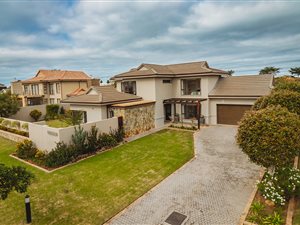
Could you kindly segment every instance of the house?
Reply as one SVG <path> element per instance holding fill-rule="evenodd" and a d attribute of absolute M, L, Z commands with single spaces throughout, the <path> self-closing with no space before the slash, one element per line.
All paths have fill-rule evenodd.
<path fill-rule="evenodd" d="M 208 124 L 236 124 L 241 118 L 246 110 L 249 110 L 259 96 L 267 95 L 271 90 L 273 82 L 273 75 L 230 76 L 227 72 L 219 69 L 211 68 L 206 61 L 185 63 L 167 65 L 147 64 L 142 64 L 137 68 L 132 69 L 127 72 L 114 76 L 112 79 L 115 83 L 117 90 L 123 92 L 139 96 L 146 100 L 150 100 L 155 101 L 155 127 L 162 127 L 168 121 L 172 120 L 190 123 L 199 120 L 198 116 L 201 112 L 202 118 L 202 122 Z"/>
<path fill-rule="evenodd" d="M 20 81 L 14 81 L 11 83 L 12 89 L 12 93 L 18 94 L 23 106 L 31 105 L 50 104 L 57 104 L 69 94 L 80 88 L 86 89 L 92 86 L 99 86 L 99 79 L 95 79 L 80 71 L 53 70 L 39 70 L 36 75 L 32 78 L 26 80 Z"/>

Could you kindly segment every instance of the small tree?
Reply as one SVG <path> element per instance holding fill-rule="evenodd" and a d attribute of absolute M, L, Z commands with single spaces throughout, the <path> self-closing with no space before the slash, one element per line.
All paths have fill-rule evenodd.
<path fill-rule="evenodd" d="M 67 110 L 66 112 L 65 110 L 65 114 L 62 118 L 62 120 L 63 120 L 68 124 L 73 125 L 77 125 L 81 124 L 81 123 L 83 119 L 83 113 L 80 111 L 71 110 Z"/>
<path fill-rule="evenodd" d="M 85 153 L 86 153 L 87 148 L 86 146 L 86 142 L 87 132 L 80 126 L 73 128 L 75 129 L 75 133 L 72 136 L 72 143 L 75 150 L 78 154 Z"/>
<path fill-rule="evenodd" d="M 26 192 L 29 185 L 30 185 L 33 178 L 33 174 L 29 172 L 23 167 L 17 166 L 19 167 L 11 167 L 13 168 L 8 167 L 3 164 L 0 164 L 0 196 L 2 200 L 5 200 L 8 196 L 9 193 L 14 190 L 20 193 L 22 193 Z"/>
<path fill-rule="evenodd" d="M 300 75 L 300 67 L 293 67 L 295 68 L 290 68 L 289 72 L 293 75 L 295 75 L 299 77 Z"/>
<path fill-rule="evenodd" d="M 269 106 L 274 106 L 279 105 L 283 107 L 285 107 L 291 112 L 296 113 L 300 116 L 300 93 L 288 90 L 280 90 L 278 91 L 273 91 L 270 95 L 264 96 L 258 99 L 253 106 L 252 109 L 257 110 L 263 109 Z"/>
<path fill-rule="evenodd" d="M 245 114 L 239 125 L 237 137 L 237 142 L 243 152 L 247 154 L 251 161 L 264 167 L 274 169 L 272 168 L 290 167 L 295 156 L 299 155 L 300 151 L 300 119 L 298 115 L 290 112 L 285 108 L 278 106 L 274 107 L 270 107 L 257 111 L 250 111 Z"/>
<path fill-rule="evenodd" d="M 36 109 L 35 109 L 30 112 L 30 116 L 36 121 L 38 121 L 42 115 L 42 112 Z"/>
<path fill-rule="evenodd" d="M 235 71 L 233 70 L 229 70 L 227 71 L 229 75 L 231 75 L 235 73 Z"/>
<path fill-rule="evenodd" d="M 11 95 L 9 91 L 8 93 L 0 93 L 0 117 L 10 117 L 8 116 L 13 115 L 16 113 L 17 113 L 20 108 L 20 107 L 17 96 L 12 94 Z"/>
<path fill-rule="evenodd" d="M 260 74 L 271 74 L 276 75 L 278 72 L 279 74 L 280 68 L 272 67 L 266 67 L 262 69 L 261 69 L 259 73 Z"/>

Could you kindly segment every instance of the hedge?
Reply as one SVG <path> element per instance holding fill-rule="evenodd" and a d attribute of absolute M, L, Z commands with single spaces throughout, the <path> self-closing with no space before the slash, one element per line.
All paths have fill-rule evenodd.
<path fill-rule="evenodd" d="M 0 130 L 8 131 L 8 132 L 16 134 L 27 137 L 29 137 L 29 132 L 19 130 L 15 129 L 0 125 Z"/>
<path fill-rule="evenodd" d="M 294 157 L 299 155 L 300 151 L 300 119 L 299 115 L 290 112 L 285 108 L 278 106 L 273 106 L 257 111 L 250 111 L 246 113 L 240 122 L 239 125 L 237 137 L 237 142 L 243 152 L 247 154 L 252 162 L 267 168 L 278 168 L 287 166 L 287 167 L 291 166 Z"/>

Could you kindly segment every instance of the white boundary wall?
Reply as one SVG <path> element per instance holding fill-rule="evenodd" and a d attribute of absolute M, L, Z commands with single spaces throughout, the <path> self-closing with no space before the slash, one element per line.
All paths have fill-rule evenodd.
<path fill-rule="evenodd" d="M 49 152 L 56 147 L 56 143 L 61 142 L 68 144 L 70 144 L 72 135 L 73 135 L 75 130 L 73 126 L 65 128 L 53 128 L 46 125 L 41 124 L 37 123 L 29 123 L 29 137 L 36 145 L 40 149 Z M 86 123 L 80 125 L 85 131 L 89 132 L 92 126 L 96 126 L 100 132 L 104 133 L 108 133 L 112 130 L 118 129 L 118 117 L 107 119 L 99 121 Z"/>

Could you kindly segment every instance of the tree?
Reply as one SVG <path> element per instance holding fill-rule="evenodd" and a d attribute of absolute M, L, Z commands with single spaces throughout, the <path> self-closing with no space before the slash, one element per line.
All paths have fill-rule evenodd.
<path fill-rule="evenodd" d="M 291 112 L 296 113 L 300 116 L 300 93 L 288 90 L 281 89 L 283 90 L 273 91 L 270 95 L 264 96 L 258 99 L 257 100 L 253 106 L 252 109 L 257 110 L 263 109 L 269 106 L 274 106 L 279 105 L 283 107 L 285 107 Z"/>
<path fill-rule="evenodd" d="M 66 109 L 65 114 L 62 120 L 63 120 L 68 124 L 73 125 L 77 125 L 81 124 L 81 123 L 83 119 L 83 113 L 81 111 L 71 110 L 67 110 Z"/>
<path fill-rule="evenodd" d="M 290 68 L 289 72 L 293 75 L 297 75 L 299 78 L 300 74 L 300 67 L 293 67 L 295 68 Z"/>
<path fill-rule="evenodd" d="M 264 109 L 256 111 L 250 111 L 245 114 L 239 125 L 237 137 L 237 142 L 243 152 L 247 154 L 251 161 L 261 166 L 272 169 L 276 169 L 284 167 L 291 167 L 294 157 L 299 155 L 300 151 L 300 118 L 297 114 L 289 112 L 287 109 L 279 106 L 268 107 Z"/>
<path fill-rule="evenodd" d="M 30 112 L 30 116 L 36 121 L 38 121 L 41 116 L 42 116 L 42 112 L 36 109 L 35 109 Z"/>
<path fill-rule="evenodd" d="M 272 67 L 266 67 L 262 69 L 261 69 L 259 73 L 260 75 L 263 74 L 271 74 L 276 75 L 278 72 L 279 74 L 280 68 Z"/>
<path fill-rule="evenodd" d="M 3 117 L 8 117 L 11 115 L 15 115 L 13 114 L 17 113 L 20 108 L 18 100 L 16 95 L 14 95 L 9 92 L 5 93 L 0 93 L 0 116 Z"/>
<path fill-rule="evenodd" d="M 23 167 L 17 166 L 19 167 L 8 167 L 3 164 L 0 164 L 0 196 L 2 200 L 5 200 L 8 196 L 9 193 L 14 190 L 20 193 L 22 193 L 26 192 L 28 187 L 31 183 L 32 179 L 34 178 L 33 174 L 29 172 Z"/>
<path fill-rule="evenodd" d="M 227 71 L 229 75 L 231 75 L 235 73 L 235 71 L 233 70 L 229 70 Z"/>

